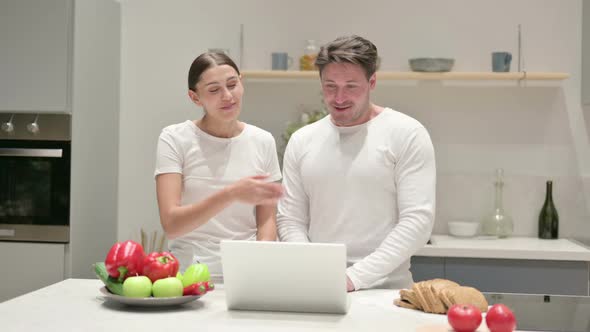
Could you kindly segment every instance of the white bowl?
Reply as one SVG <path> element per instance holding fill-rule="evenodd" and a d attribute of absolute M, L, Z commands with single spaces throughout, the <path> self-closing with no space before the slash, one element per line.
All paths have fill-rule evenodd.
<path fill-rule="evenodd" d="M 479 223 L 466 221 L 449 221 L 448 224 L 449 233 L 454 236 L 459 237 L 472 237 L 476 235 L 479 227 Z"/>

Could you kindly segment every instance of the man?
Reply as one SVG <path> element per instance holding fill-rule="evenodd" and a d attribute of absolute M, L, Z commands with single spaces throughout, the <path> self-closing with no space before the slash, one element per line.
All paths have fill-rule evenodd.
<path fill-rule="evenodd" d="M 330 115 L 297 131 L 292 135 L 285 152 L 283 167 L 285 196 L 279 201 L 277 224 L 279 236 L 282 241 L 344 243 L 347 247 L 347 291 L 368 288 L 407 288 L 411 286 L 410 257 L 428 241 L 434 223 L 436 169 L 433 146 L 427 131 L 417 120 L 396 111 L 376 105 L 370 101 L 370 93 L 376 86 L 377 49 L 372 42 L 357 36 L 339 38 L 321 48 L 315 63 L 319 70 L 324 100 Z"/>

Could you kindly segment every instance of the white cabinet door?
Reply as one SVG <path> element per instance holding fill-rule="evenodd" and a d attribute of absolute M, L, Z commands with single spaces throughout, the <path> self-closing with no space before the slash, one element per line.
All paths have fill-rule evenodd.
<path fill-rule="evenodd" d="M 73 7 L 72 0 L 1 0 L 0 5 L 0 112 L 69 112 L 69 95 L 72 18 Z"/>
<path fill-rule="evenodd" d="M 0 302 L 7 300 L 12 298 L 38 289 L 60 281 L 64 280 L 64 262 L 65 244 L 41 243 L 11 242 L 0 242 L 0 262 L 2 262 L 2 266 L 0 270 Z"/>

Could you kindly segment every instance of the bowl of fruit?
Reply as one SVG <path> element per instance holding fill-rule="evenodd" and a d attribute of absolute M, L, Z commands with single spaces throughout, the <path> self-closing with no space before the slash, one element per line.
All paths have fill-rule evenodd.
<path fill-rule="evenodd" d="M 104 262 L 98 262 L 93 265 L 96 275 L 104 284 L 100 291 L 106 299 L 132 306 L 165 306 L 185 304 L 196 300 L 215 288 L 210 279 L 210 274 L 206 264 L 199 263 L 191 265 L 185 270 L 184 274 L 180 273 L 178 260 L 170 252 L 154 252 L 146 254 L 140 243 L 131 240 L 114 244 L 109 251 Z"/>

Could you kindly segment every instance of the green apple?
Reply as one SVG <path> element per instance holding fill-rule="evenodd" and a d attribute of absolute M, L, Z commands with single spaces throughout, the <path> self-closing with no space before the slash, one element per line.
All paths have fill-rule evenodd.
<path fill-rule="evenodd" d="M 183 279 L 183 276 L 181 272 L 179 270 L 176 275 L 176 278 L 180 280 L 182 283 Z"/>
<path fill-rule="evenodd" d="M 122 288 L 123 296 L 128 297 L 140 298 L 143 297 L 150 297 L 152 292 L 152 283 L 150 279 L 146 276 L 134 276 L 132 277 L 128 277 L 124 282 Z"/>
<path fill-rule="evenodd" d="M 155 281 L 152 288 L 154 298 L 155 297 L 175 297 L 183 295 L 183 285 L 181 281 L 175 277 L 169 277 L 161 279 Z"/>
<path fill-rule="evenodd" d="M 182 280 L 183 287 L 187 287 L 198 282 L 210 281 L 210 274 L 207 265 L 202 263 L 197 263 L 199 264 L 194 264 L 189 266 L 185 271 Z"/>

